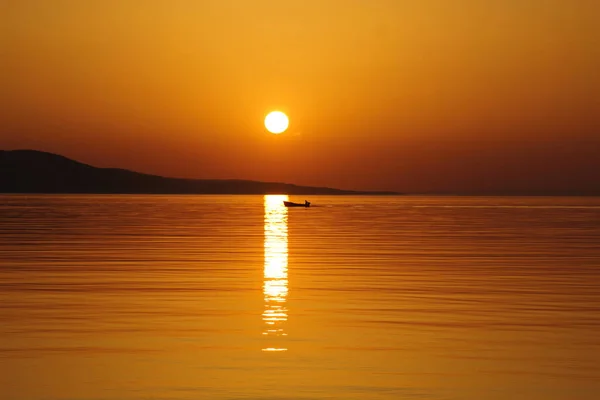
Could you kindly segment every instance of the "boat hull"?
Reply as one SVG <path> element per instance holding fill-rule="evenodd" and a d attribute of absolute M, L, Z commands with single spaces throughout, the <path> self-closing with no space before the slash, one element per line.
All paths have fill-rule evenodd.
<path fill-rule="evenodd" d="M 286 201 L 283 202 L 283 203 L 285 207 L 306 207 L 304 208 L 310 207 L 310 203 L 304 204 L 306 203 L 297 203 Z"/>

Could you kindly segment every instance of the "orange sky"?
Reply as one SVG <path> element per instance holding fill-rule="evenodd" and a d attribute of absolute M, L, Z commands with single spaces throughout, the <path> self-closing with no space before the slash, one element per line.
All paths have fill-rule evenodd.
<path fill-rule="evenodd" d="M 600 2 L 593 0 L 319 0 L 293 1 L 269 0 L 136 1 L 98 0 L 6 0 L 0 8 L 1 88 L 0 149 L 30 148 L 55 152 L 98 166 L 114 166 L 170 176 L 255 179 L 359 189 L 385 189 L 416 192 L 510 192 L 589 191 L 600 186 Z M 276 108 L 288 113 L 291 127 L 283 136 L 268 135 L 262 126 L 265 113 Z"/>

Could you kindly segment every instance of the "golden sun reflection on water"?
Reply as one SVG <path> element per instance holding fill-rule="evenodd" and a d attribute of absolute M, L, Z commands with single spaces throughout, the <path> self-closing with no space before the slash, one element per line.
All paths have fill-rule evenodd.
<path fill-rule="evenodd" d="M 263 335 L 274 338 L 288 336 L 283 327 L 288 318 L 288 311 L 286 305 L 286 301 L 288 293 L 288 242 L 287 209 L 283 204 L 283 200 L 289 200 L 287 195 L 265 195 L 264 200 L 264 278 L 263 290 L 265 305 L 265 309 L 262 315 L 265 326 Z M 276 346 L 270 346 L 262 349 L 264 351 L 286 351 L 287 348 Z"/>

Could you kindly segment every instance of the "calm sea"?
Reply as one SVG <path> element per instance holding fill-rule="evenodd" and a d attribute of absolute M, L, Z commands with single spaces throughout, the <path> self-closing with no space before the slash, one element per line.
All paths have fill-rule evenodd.
<path fill-rule="evenodd" d="M 295 399 L 532 399 L 600 399 L 600 198 L 392 197 L 309 197 L 315 207 L 287 209 L 282 206 L 283 196 L 34 196 L 0 196 L 0 398 L 4 400 Z"/>

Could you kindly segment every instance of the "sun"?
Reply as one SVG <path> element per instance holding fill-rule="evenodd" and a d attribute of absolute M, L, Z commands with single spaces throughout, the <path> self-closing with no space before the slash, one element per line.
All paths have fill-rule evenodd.
<path fill-rule="evenodd" d="M 264 122 L 266 129 L 270 132 L 274 134 L 279 134 L 283 132 L 287 129 L 289 124 L 289 120 L 287 116 L 283 112 L 277 111 L 273 111 L 268 114 L 265 118 Z"/>

